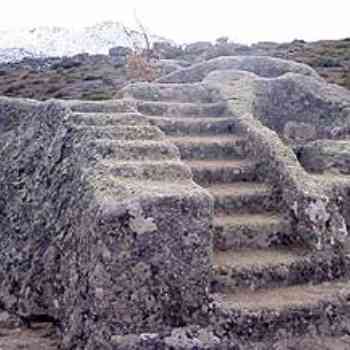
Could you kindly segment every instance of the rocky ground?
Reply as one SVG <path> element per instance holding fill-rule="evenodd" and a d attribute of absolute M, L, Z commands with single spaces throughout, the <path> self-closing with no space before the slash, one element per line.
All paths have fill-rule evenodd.
<path fill-rule="evenodd" d="M 46 323 L 41 324 L 33 324 L 31 329 L 23 328 L 17 328 L 9 330 L 3 329 L 0 330 L 0 350 L 59 350 L 59 342 L 57 338 L 55 333 L 55 329 L 51 325 Z"/>
<path fill-rule="evenodd" d="M 26 59 L 18 63 L 10 63 L 0 64 L 0 95 L 33 98 L 40 100 L 52 98 L 95 100 L 112 99 L 116 92 L 130 80 L 127 72 L 125 56 L 120 56 L 120 52 L 116 54 L 112 52 L 112 55 L 91 55 L 85 54 L 67 58 Z M 289 59 L 308 64 L 329 82 L 334 83 L 350 88 L 350 39 L 331 41 L 323 41 L 308 43 L 298 40 L 285 44 L 267 43 L 261 43 L 250 46 L 240 45 L 221 39 L 214 44 L 203 42 L 191 44 L 184 48 L 175 47 L 168 43 L 163 43 L 156 47 L 156 54 L 162 58 L 162 70 L 172 70 L 182 65 L 198 62 L 220 56 L 237 55 L 268 55 L 274 57 Z"/>
<path fill-rule="evenodd" d="M 49 323 L 39 323 L 37 324 L 33 324 L 32 329 L 22 328 L 18 328 L 11 330 L 0 330 L 0 350 L 60 350 L 59 342 L 54 329 Z M 274 350 L 348 350 L 350 347 L 350 337 L 348 336 L 338 338 L 308 337 L 292 339 L 280 342 L 269 344 L 269 349 Z M 250 345 L 241 349 L 242 350 L 248 350 L 261 349 L 260 344 Z M 263 347 L 263 349 L 267 349 L 267 347 Z"/>

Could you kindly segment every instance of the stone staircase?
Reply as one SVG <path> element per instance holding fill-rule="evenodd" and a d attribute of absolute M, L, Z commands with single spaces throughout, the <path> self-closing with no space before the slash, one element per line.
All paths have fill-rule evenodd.
<path fill-rule="evenodd" d="M 314 334 L 337 335 L 350 329 L 347 314 L 341 310 L 344 299 L 350 295 L 349 289 L 350 285 L 345 279 L 349 267 L 342 256 L 328 252 L 313 252 L 306 248 L 294 234 L 290 224 L 283 214 L 283 205 L 277 188 L 268 184 L 259 170 L 259 159 L 249 159 L 245 151 L 246 136 L 240 132 L 233 116 L 229 115 L 225 108 L 225 103 L 209 98 L 207 93 L 204 100 L 199 98 L 200 94 L 196 93 L 194 99 L 189 98 L 194 88 L 191 84 L 151 84 L 152 94 L 141 93 L 145 86 L 127 88 L 121 95 L 127 98 L 137 98 L 136 102 L 139 111 L 145 115 L 153 125 L 157 126 L 168 136 L 168 140 L 178 148 L 182 158 L 190 168 L 195 182 L 207 189 L 214 199 L 215 213 L 213 223 L 213 261 L 211 291 L 214 303 L 210 324 L 221 339 L 241 339 L 257 342 L 266 339 L 280 339 L 287 335 L 296 336 L 308 333 Z"/>

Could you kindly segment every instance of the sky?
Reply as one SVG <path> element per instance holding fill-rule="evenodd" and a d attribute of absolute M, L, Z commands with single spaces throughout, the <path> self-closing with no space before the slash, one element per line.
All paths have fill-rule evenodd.
<path fill-rule="evenodd" d="M 77 28 L 97 23 L 103 21 L 119 21 L 127 25 L 135 27 L 135 13 L 144 25 L 151 32 L 174 40 L 179 43 L 184 43 L 207 40 L 212 41 L 221 36 L 228 36 L 233 41 L 243 43 L 249 43 L 261 41 L 271 41 L 284 42 L 296 39 L 303 39 L 309 41 L 323 39 L 337 39 L 350 37 L 350 0 L 217 0 L 213 1 L 205 0 L 147 0 L 14 0 L 1 0 L 0 27 L 32 27 L 42 25 L 73 27 Z"/>

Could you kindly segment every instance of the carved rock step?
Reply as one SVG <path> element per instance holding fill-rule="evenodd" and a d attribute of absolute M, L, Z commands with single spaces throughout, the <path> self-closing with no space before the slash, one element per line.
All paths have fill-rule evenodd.
<path fill-rule="evenodd" d="M 126 99 L 119 100 L 115 99 L 116 100 L 100 101 L 93 101 L 71 100 L 58 100 L 63 104 L 74 112 L 91 113 L 125 113 L 136 112 L 136 105 L 134 101 Z"/>
<path fill-rule="evenodd" d="M 124 212 L 134 199 L 144 207 L 148 207 L 149 212 L 147 212 L 149 217 L 159 216 L 160 208 L 168 208 L 172 205 L 176 208 L 175 213 L 179 208 L 185 212 L 189 206 L 192 210 L 195 206 L 198 215 L 210 216 L 210 198 L 207 192 L 200 187 L 195 185 L 192 181 L 173 182 L 163 181 L 150 181 L 109 176 L 108 178 L 104 176 L 96 185 L 96 198 L 104 204 L 101 204 L 109 209 L 100 215 L 108 214 L 108 216 Z M 194 238 L 189 229 L 188 241 L 195 245 L 195 241 L 190 240 Z M 183 221 L 181 224 L 187 230 Z"/>
<path fill-rule="evenodd" d="M 275 209 L 276 205 L 271 187 L 268 185 L 263 183 L 249 182 L 236 182 L 229 184 L 218 184 L 209 186 L 205 188 L 213 195 L 216 215 L 225 215 L 235 213 L 264 213 L 267 211 L 272 211 Z"/>
<path fill-rule="evenodd" d="M 275 246 L 287 246 L 297 239 L 296 237 L 292 237 L 292 235 L 289 223 L 281 216 L 277 213 L 264 213 L 262 214 L 240 214 L 214 217 L 214 248 L 221 250 L 228 250 L 234 248 L 265 248 Z"/>
<path fill-rule="evenodd" d="M 303 285 L 251 292 L 245 291 L 238 294 L 216 294 L 212 296 L 216 303 L 216 307 L 211 316 L 211 321 L 218 337 L 225 338 L 255 341 L 261 341 L 269 339 L 284 339 L 288 336 L 301 336 L 305 334 L 314 334 L 330 336 L 341 335 L 348 331 L 350 319 L 350 310 L 347 303 L 350 298 L 350 282 L 334 282 L 317 285 Z"/>
<path fill-rule="evenodd" d="M 130 160 L 135 161 L 148 160 L 152 161 L 171 160 L 177 160 L 180 156 L 176 147 L 168 142 L 154 141 L 114 141 L 106 139 L 98 139 L 88 143 L 86 149 L 82 150 L 86 155 L 90 161 L 93 160 L 112 159 L 122 161 L 126 161 Z"/>
<path fill-rule="evenodd" d="M 193 84 L 172 84 L 150 83 L 133 83 L 135 84 L 130 84 L 118 92 L 117 97 L 132 98 L 139 100 L 150 101 L 162 101 L 187 102 L 194 102 L 209 103 L 217 101 L 220 97 L 217 91 L 201 83 Z"/>
<path fill-rule="evenodd" d="M 130 141 L 135 140 L 164 140 L 165 136 L 157 127 L 144 125 L 145 126 L 113 125 L 111 126 L 78 126 L 77 129 L 81 132 L 95 138 L 100 139 L 105 139 L 126 140 Z"/>
<path fill-rule="evenodd" d="M 188 103 L 166 102 L 155 102 L 139 101 L 135 101 L 137 105 L 137 110 L 141 113 L 150 116 L 189 117 L 196 117 L 194 116 L 203 117 L 221 117 L 225 114 L 226 110 L 226 105 L 224 102 L 203 104 L 197 103 Z"/>
<path fill-rule="evenodd" d="M 118 125 L 135 125 L 139 126 L 144 125 L 149 125 L 148 118 L 138 113 L 72 113 L 71 118 L 76 124 L 81 125 L 93 125 L 97 126 Z"/>
<path fill-rule="evenodd" d="M 272 288 L 312 282 L 317 283 L 337 279 L 345 276 L 348 266 L 344 259 L 336 254 L 328 252 L 308 252 L 302 249 L 289 249 L 247 249 L 223 251 L 216 251 L 214 254 L 214 274 L 212 284 L 212 290 L 221 292 L 228 291 L 233 292 L 242 289 L 247 289 Z"/>
<path fill-rule="evenodd" d="M 214 118 L 207 117 L 199 118 L 189 118 L 191 117 L 183 118 L 161 117 L 148 117 L 151 124 L 157 126 L 168 135 L 176 135 L 180 136 L 185 135 L 202 134 L 206 135 L 213 134 L 230 134 L 237 133 L 237 129 L 235 125 L 235 121 L 232 117 L 230 118 L 220 117 Z"/>
<path fill-rule="evenodd" d="M 238 181 L 245 181 L 254 182 L 256 179 L 256 163 L 249 160 L 210 160 L 212 161 L 204 160 L 196 160 L 187 162 L 193 173 L 194 181 L 203 186 L 206 186 L 219 183 L 230 183 Z"/>
<path fill-rule="evenodd" d="M 182 159 L 198 159 L 196 160 L 204 159 L 208 160 L 215 159 L 221 159 L 244 158 L 244 147 L 245 139 L 232 135 L 223 135 L 219 137 L 207 136 L 168 137 L 169 142 L 174 143 L 179 148 Z"/>
<path fill-rule="evenodd" d="M 112 175 L 118 177 L 157 181 L 174 181 L 191 180 L 192 176 L 190 168 L 180 161 L 138 161 L 140 162 L 132 161 L 117 161 L 113 160 L 104 160 L 99 162 L 96 167 L 99 172 Z"/>

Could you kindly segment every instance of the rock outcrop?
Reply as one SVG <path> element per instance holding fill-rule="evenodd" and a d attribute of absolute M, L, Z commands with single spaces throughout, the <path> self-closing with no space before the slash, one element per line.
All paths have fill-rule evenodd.
<path fill-rule="evenodd" d="M 169 74 L 157 80 L 160 83 L 192 83 L 202 81 L 210 72 L 218 70 L 236 70 L 254 73 L 261 77 L 271 78 L 280 76 L 288 72 L 301 74 L 320 79 L 317 73 L 313 69 L 308 66 L 301 64 L 284 60 L 277 59 L 269 57 L 247 56 L 239 56 L 235 57 L 220 57 L 204 62 L 196 64 L 192 66 Z"/>
<path fill-rule="evenodd" d="M 337 86 L 328 84 L 324 81 L 313 77 L 301 74 L 289 73 L 273 78 L 262 78 L 252 73 L 225 70 L 211 73 L 205 78 L 204 82 L 220 88 L 232 102 L 233 110 L 236 115 L 242 115 L 246 113 L 251 113 L 255 116 L 265 125 L 274 130 L 291 145 L 300 145 L 321 138 L 335 138 L 349 134 L 350 112 L 350 94 L 348 90 Z M 225 93 L 225 81 L 229 87 L 229 91 Z"/>
<path fill-rule="evenodd" d="M 343 174 L 330 182 L 320 167 L 312 171 L 298 161 L 312 140 L 325 135 L 346 136 L 347 125 L 341 124 L 349 108 L 346 91 L 328 85 L 309 67 L 274 59 L 241 57 L 218 59 L 171 74 L 158 83 L 133 84 L 121 89 L 117 100 L 107 102 L 59 101 L 44 103 L 0 99 L 0 188 L 1 192 L 0 307 L 6 317 L 16 316 L 21 322 L 50 321 L 59 325 L 63 348 L 86 349 L 139 350 L 230 349 L 239 348 L 268 349 L 274 344 L 291 344 L 294 338 L 310 336 L 338 337 L 349 333 L 349 246 L 350 208 L 349 203 L 350 180 Z"/>
<path fill-rule="evenodd" d="M 0 183 L 1 193 L 0 306 L 24 321 L 50 320 L 60 324 L 65 348 L 88 349 L 103 348 L 113 334 L 152 332 L 183 324 L 195 318 L 207 303 L 207 291 L 211 258 L 209 221 L 211 216 L 211 199 L 206 192 L 192 182 L 190 170 L 180 162 L 177 149 L 166 141 L 162 133 L 124 102 L 114 102 L 107 113 L 101 114 L 81 112 L 97 110 L 99 103 L 69 103 L 73 113 L 59 102 L 38 103 L 2 98 L 0 102 L 0 124 L 5 124 L 1 134 L 0 160 L 1 168 Z M 16 121 L 9 124 L 6 120 L 17 117 Z"/>

